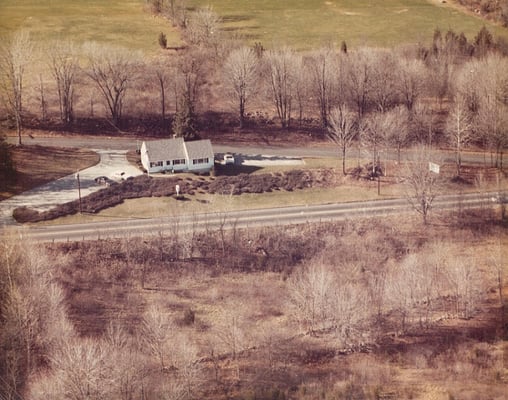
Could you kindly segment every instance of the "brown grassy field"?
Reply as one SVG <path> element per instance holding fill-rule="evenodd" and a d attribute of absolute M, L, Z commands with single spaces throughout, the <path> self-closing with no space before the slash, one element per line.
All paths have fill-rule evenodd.
<path fill-rule="evenodd" d="M 0 201 L 48 182 L 52 181 L 67 175 L 74 173 L 78 170 L 94 165 L 99 162 L 99 155 L 93 151 L 81 149 L 64 148 L 54 147 L 46 147 L 38 146 L 11 146 L 12 156 L 17 173 L 15 183 L 9 186 L 4 192 L 0 192 Z"/>

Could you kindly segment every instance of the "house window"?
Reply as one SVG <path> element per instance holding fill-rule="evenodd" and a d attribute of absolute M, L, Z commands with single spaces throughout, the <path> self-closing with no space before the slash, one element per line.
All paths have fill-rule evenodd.
<path fill-rule="evenodd" d="M 193 163 L 194 165 L 199 164 L 207 164 L 209 162 L 209 158 L 202 158 L 198 159 L 193 159 Z"/>
<path fill-rule="evenodd" d="M 175 159 L 177 160 L 173 160 L 173 165 L 182 165 L 186 164 L 186 160 L 184 159 Z"/>
<path fill-rule="evenodd" d="M 163 165 L 163 161 L 159 161 L 151 163 L 151 167 L 152 166 L 162 167 Z"/>
<path fill-rule="evenodd" d="M 171 161 L 169 160 L 167 160 L 166 163 L 167 166 L 171 165 Z"/>

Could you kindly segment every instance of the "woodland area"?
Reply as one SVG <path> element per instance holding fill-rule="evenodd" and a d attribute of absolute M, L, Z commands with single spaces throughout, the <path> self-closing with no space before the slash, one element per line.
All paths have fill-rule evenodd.
<path fill-rule="evenodd" d="M 380 220 L 242 230 L 238 229 L 179 233 L 177 224 L 173 233 L 143 240 L 136 238 L 39 246 L 14 240 L 2 242 L 0 266 L 3 327 L 0 339 L 2 348 L 1 373 L 4 398 L 57 399 L 191 399 L 195 398 L 268 399 L 377 399 L 422 398 L 503 399 L 508 376 L 506 369 L 506 334 L 505 269 L 506 229 L 497 214 L 487 209 L 469 213 L 442 215 L 443 224 L 424 228 L 408 219 L 398 221 Z"/>

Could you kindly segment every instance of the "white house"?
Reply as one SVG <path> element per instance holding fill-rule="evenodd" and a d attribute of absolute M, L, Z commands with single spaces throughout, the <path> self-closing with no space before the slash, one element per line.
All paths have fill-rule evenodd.
<path fill-rule="evenodd" d="M 185 142 L 182 138 L 173 138 L 171 139 L 166 139 L 142 142 L 140 153 L 142 165 L 148 173 L 153 173 L 165 171 L 170 171 L 174 172 L 185 171 L 201 173 L 208 172 L 214 167 L 214 154 L 210 140 L 201 140 Z"/>

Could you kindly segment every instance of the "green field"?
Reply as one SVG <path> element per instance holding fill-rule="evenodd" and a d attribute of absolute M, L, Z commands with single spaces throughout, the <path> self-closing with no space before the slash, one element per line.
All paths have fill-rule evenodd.
<path fill-rule="evenodd" d="M 309 49 L 326 44 L 340 45 L 343 39 L 350 45 L 391 46 L 402 43 L 427 42 L 432 38 L 433 32 L 437 26 L 444 31 L 451 29 L 464 33 L 471 40 L 483 25 L 487 25 L 491 31 L 508 37 L 508 30 L 496 27 L 474 16 L 468 16 L 447 4 L 443 4 L 439 1 L 415 0 L 291 0 L 284 1 L 264 0 L 189 0 L 195 6 L 205 6 L 210 4 L 216 12 L 223 17 L 225 28 L 246 36 L 252 42 L 259 41 L 266 47 L 283 44 L 287 44 L 302 49 Z"/>
<path fill-rule="evenodd" d="M 393 46 L 401 43 L 428 42 L 436 26 L 445 31 L 449 29 L 464 33 L 471 39 L 485 23 L 493 33 L 508 37 L 508 30 L 491 25 L 476 17 L 466 15 L 446 3 L 426 0 L 217 0 L 188 0 L 191 7 L 210 6 L 223 17 L 225 30 L 244 36 L 251 43 L 258 41 L 267 47 L 283 44 L 288 44 L 299 49 L 309 49 L 327 44 L 339 44 L 344 40 L 350 45 Z M 158 49 L 157 37 L 160 31 L 166 33 L 170 46 L 180 43 L 178 33 L 162 17 L 154 17 L 144 10 L 145 0 L 0 0 L 0 37 L 22 27 L 28 29 L 39 43 L 58 38 L 72 39 L 77 42 L 95 41 L 113 43 L 129 48 L 152 52 Z"/>
<path fill-rule="evenodd" d="M 159 17 L 155 17 L 143 10 L 144 0 L 0 0 L 0 36 L 4 35 L 21 28 L 30 30 L 32 37 L 39 43 L 54 39 L 68 39 L 81 43 L 88 41 L 106 42 L 133 49 L 145 51 L 149 53 L 159 49 L 158 36 L 161 31 L 167 34 L 169 45 L 178 43 L 178 35 L 169 22 Z"/>

